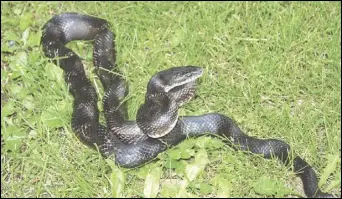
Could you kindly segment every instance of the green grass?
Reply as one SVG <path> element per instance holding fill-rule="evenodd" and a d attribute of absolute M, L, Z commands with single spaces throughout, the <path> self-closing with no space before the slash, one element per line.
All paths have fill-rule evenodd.
<path fill-rule="evenodd" d="M 321 182 L 322 189 L 340 196 L 341 186 L 341 2 L 275 2 L 271 3 L 237 2 L 110 2 L 106 3 L 48 2 L 1 2 L 1 183 L 1 197 L 155 197 L 295 197 L 303 194 L 301 182 L 293 172 L 276 160 L 266 160 L 258 156 L 237 152 L 223 145 L 219 139 L 204 137 L 186 140 L 176 147 L 160 155 L 159 160 L 138 169 L 120 169 L 103 159 L 99 154 L 80 143 L 71 131 L 70 124 L 73 100 L 64 82 L 62 70 L 47 61 L 39 45 L 42 25 L 55 14 L 68 11 L 74 11 L 104 18 L 112 23 L 111 29 L 115 33 L 118 65 L 129 82 L 130 92 L 128 101 L 130 118 L 134 119 L 139 106 L 143 101 L 148 80 L 156 72 L 173 66 L 196 65 L 205 68 L 204 76 L 198 82 L 198 97 L 180 109 L 180 115 L 199 115 L 212 112 L 220 112 L 234 119 L 247 134 L 261 138 L 276 138 L 288 142 L 299 155 L 307 160 L 323 178 Z M 71 42 L 70 46 L 84 58 L 88 74 L 98 89 L 101 99 L 103 94 L 98 79 L 92 72 L 92 46 L 87 42 Z"/>

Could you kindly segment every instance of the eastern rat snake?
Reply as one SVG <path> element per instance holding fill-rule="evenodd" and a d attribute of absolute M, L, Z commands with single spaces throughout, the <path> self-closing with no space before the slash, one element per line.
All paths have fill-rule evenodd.
<path fill-rule="evenodd" d="M 215 134 L 228 138 L 223 141 L 236 150 L 248 151 L 258 154 L 263 154 L 265 158 L 277 157 L 286 165 L 292 163 L 295 171 L 303 181 L 305 194 L 309 197 L 333 197 L 333 195 L 324 193 L 319 189 L 316 175 L 312 167 L 304 160 L 297 156 L 291 159 L 290 147 L 287 143 L 274 139 L 260 139 L 248 136 L 227 116 L 217 113 L 208 114 L 200 116 L 190 116 L 178 117 L 178 108 L 186 103 L 194 96 L 197 78 L 201 76 L 203 72 L 201 68 L 196 66 L 174 67 L 157 73 L 149 81 L 144 103 L 138 110 L 136 121 L 127 121 L 127 108 L 124 99 L 128 93 L 128 86 L 115 64 L 116 60 L 114 35 L 109 28 L 109 24 L 106 20 L 76 13 L 64 13 L 53 17 L 44 25 L 41 42 L 45 55 L 64 70 L 65 80 L 74 99 L 72 118 L 72 129 L 81 141 L 85 144 L 92 147 L 96 144 L 104 157 L 114 157 L 117 164 L 123 167 L 137 167 L 153 159 L 161 152 L 167 150 L 169 146 L 174 146 L 188 137 L 210 134 Z M 86 76 L 80 57 L 65 45 L 72 40 L 94 40 L 93 60 L 96 72 L 104 88 L 103 106 L 107 127 L 100 124 L 96 90 Z"/>

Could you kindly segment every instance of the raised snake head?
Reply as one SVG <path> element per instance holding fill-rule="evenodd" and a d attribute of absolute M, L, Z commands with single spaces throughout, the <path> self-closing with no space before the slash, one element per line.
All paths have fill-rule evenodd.
<path fill-rule="evenodd" d="M 149 83 L 149 89 L 154 90 L 158 92 L 164 92 L 166 93 L 175 88 L 180 86 L 184 86 L 184 85 L 194 81 L 198 78 L 202 76 L 203 72 L 203 69 L 197 66 L 184 66 L 182 67 L 175 67 L 164 70 L 157 73 L 152 77 Z"/>

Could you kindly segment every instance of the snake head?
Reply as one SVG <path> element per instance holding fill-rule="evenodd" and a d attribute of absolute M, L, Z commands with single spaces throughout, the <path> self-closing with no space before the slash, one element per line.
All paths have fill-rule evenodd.
<path fill-rule="evenodd" d="M 149 83 L 150 87 L 149 90 L 154 90 L 160 92 L 164 92 L 166 93 L 175 88 L 192 82 L 203 75 L 203 69 L 197 66 L 183 66 L 181 67 L 175 67 L 164 70 L 159 72 L 152 77 Z"/>

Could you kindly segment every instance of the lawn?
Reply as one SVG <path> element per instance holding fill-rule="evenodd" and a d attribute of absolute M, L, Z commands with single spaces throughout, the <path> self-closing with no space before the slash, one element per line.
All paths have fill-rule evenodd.
<path fill-rule="evenodd" d="M 341 2 L 335 2 L 89 2 L 1 2 L 1 197 L 293 197 L 304 196 L 301 180 L 291 170 L 276 160 L 266 160 L 259 156 L 236 151 L 224 145 L 220 139 L 206 136 L 187 140 L 160 155 L 157 160 L 140 168 L 130 169 L 119 168 L 110 160 L 103 159 L 98 152 L 83 145 L 71 131 L 72 98 L 63 79 L 63 71 L 45 58 L 40 45 L 41 27 L 55 14 L 72 11 L 100 17 L 109 21 L 116 36 L 117 64 L 129 83 L 130 89 L 128 99 L 130 119 L 134 119 L 138 109 L 144 99 L 148 80 L 157 72 L 174 66 L 193 65 L 203 67 L 204 75 L 198 81 L 197 97 L 180 109 L 180 115 L 198 115 L 216 112 L 232 117 L 246 134 L 260 138 L 274 138 L 286 141 L 297 153 L 314 167 L 320 179 L 319 185 L 323 190 L 340 196 L 341 188 Z M 83 58 L 87 73 L 97 89 L 101 100 L 103 91 L 98 79 L 93 72 L 92 57 L 92 46 L 90 42 L 77 41 L 67 44 Z M 195 164 L 198 159 L 205 163 L 199 167 Z"/>

